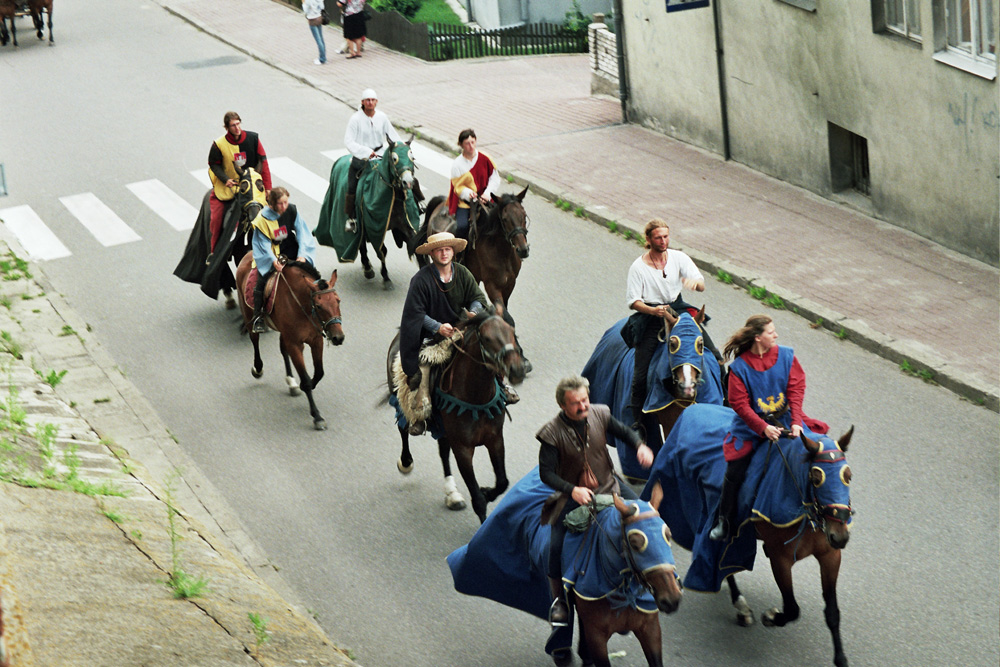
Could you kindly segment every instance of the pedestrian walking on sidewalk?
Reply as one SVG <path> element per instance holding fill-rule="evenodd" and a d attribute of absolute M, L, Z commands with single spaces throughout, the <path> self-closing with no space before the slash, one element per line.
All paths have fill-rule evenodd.
<path fill-rule="evenodd" d="M 343 19 L 343 37 L 350 42 L 350 53 L 346 58 L 351 59 L 361 57 L 361 44 L 366 35 L 366 26 L 364 10 L 366 0 L 341 0 L 338 4 L 341 8 Z"/>
<path fill-rule="evenodd" d="M 312 34 L 318 47 L 319 55 L 314 64 L 321 65 L 326 63 L 326 51 L 325 42 L 323 34 L 323 20 L 324 0 L 303 0 L 302 5 L 303 11 L 308 22 Z"/>
<path fill-rule="evenodd" d="M 490 204 L 492 195 L 500 188 L 500 176 L 492 159 L 477 150 L 477 137 L 474 129 L 465 129 L 459 134 L 458 143 L 463 153 L 454 159 L 451 172 L 451 181 L 448 202 L 449 214 L 455 217 L 456 225 L 456 236 L 468 240 L 469 236 L 469 224 L 471 208 L 477 202 L 485 206 Z"/>

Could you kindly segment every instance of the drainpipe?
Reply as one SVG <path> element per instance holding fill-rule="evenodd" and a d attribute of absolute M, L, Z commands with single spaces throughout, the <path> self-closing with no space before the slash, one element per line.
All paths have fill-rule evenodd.
<path fill-rule="evenodd" d="M 723 156 L 726 161 L 731 159 L 729 126 L 728 121 L 726 82 L 722 33 L 722 20 L 720 4 L 721 0 L 714 0 L 712 4 L 713 8 L 715 40 L 720 98 L 720 115 L 723 143 Z"/>
<path fill-rule="evenodd" d="M 627 71 L 625 59 L 625 42 L 623 12 L 623 0 L 615 0 L 614 5 L 614 17 L 619 85 L 619 95 L 621 106 L 623 123 L 629 123 L 627 105 L 629 97 L 629 89 L 627 77 Z"/>

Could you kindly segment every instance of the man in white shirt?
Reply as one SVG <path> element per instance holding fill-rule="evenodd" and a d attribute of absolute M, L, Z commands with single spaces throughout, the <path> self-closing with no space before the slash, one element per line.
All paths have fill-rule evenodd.
<path fill-rule="evenodd" d="M 626 298 L 629 308 L 646 317 L 641 317 L 634 331 L 635 362 L 631 396 L 631 404 L 635 421 L 633 426 L 645 437 L 642 407 L 646 399 L 648 367 L 659 342 L 657 337 L 663 317 L 671 307 L 678 313 L 690 306 L 681 297 L 682 288 L 700 292 L 705 290 L 704 278 L 692 260 L 682 251 L 669 249 L 669 226 L 662 219 L 651 219 L 645 227 L 646 245 L 649 250 L 633 262 L 628 272 Z M 706 346 L 718 356 L 717 350 L 705 331 L 704 338 Z M 627 326 L 633 325 L 633 317 Z"/>
<path fill-rule="evenodd" d="M 380 156 L 385 147 L 387 139 L 397 143 L 402 141 L 385 113 L 376 110 L 378 99 L 374 89 L 368 88 L 362 92 L 361 107 L 350 118 L 345 131 L 344 142 L 345 146 L 352 156 L 348 179 L 348 192 L 345 204 L 345 213 L 350 220 L 356 217 L 355 198 L 359 176 L 369 160 Z"/>

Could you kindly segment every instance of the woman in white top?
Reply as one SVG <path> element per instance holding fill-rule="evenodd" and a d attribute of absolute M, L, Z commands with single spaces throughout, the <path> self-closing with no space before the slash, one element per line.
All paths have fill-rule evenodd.
<path fill-rule="evenodd" d="M 485 154 L 477 150 L 477 138 L 473 129 L 465 129 L 459 134 L 458 144 L 462 149 L 462 154 L 455 159 L 452 166 L 448 206 L 449 214 L 456 218 L 456 236 L 468 240 L 470 207 L 478 202 L 484 205 L 489 204 L 492 196 L 500 186 L 500 176 L 492 159 Z"/>

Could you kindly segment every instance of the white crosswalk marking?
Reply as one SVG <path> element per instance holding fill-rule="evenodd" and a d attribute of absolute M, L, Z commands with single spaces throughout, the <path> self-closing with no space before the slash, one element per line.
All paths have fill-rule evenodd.
<path fill-rule="evenodd" d="M 319 203 L 323 202 L 329 184 L 327 180 L 313 173 L 288 157 L 269 158 L 268 162 L 272 175 L 284 181 L 305 194 L 310 198 Z"/>
<path fill-rule="evenodd" d="M 108 207 L 91 192 L 59 198 L 61 203 L 80 221 L 101 244 L 107 247 L 140 240 L 142 239 Z"/>
<path fill-rule="evenodd" d="M 144 181 L 129 184 L 125 186 L 153 211 L 161 217 L 176 230 L 185 231 L 193 228 L 198 213 L 196 209 L 156 178 Z"/>
<path fill-rule="evenodd" d="M 29 255 L 29 259 L 36 260 L 50 260 L 70 256 L 71 253 L 28 205 L 23 205 L 0 210 L 0 219 L 7 228 L 15 235 L 19 243 Z"/>
<path fill-rule="evenodd" d="M 451 169 L 453 158 L 449 157 L 415 142 L 411 146 L 411 151 L 417 164 L 439 174 L 445 178 L 450 180 L 451 176 Z"/>
<path fill-rule="evenodd" d="M 411 144 L 411 150 L 413 158 L 419 167 L 426 168 L 450 180 L 452 160 L 453 159 L 436 151 L 415 142 Z M 349 154 L 346 149 L 336 149 L 332 150 L 322 151 L 322 155 L 334 161 L 341 157 Z"/>
<path fill-rule="evenodd" d="M 189 172 L 191 175 L 208 189 L 212 189 L 212 184 L 210 178 L 208 174 L 207 168 L 200 168 L 202 169 L 193 170 Z"/>

